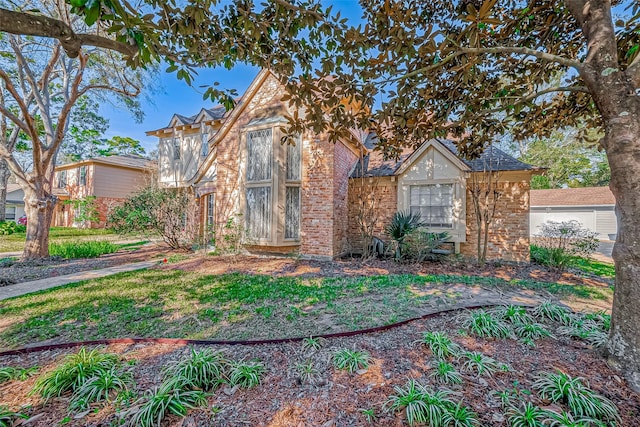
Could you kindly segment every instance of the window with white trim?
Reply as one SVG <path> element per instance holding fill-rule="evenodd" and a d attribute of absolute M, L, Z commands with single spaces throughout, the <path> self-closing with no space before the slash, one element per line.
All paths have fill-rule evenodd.
<path fill-rule="evenodd" d="M 422 220 L 428 228 L 453 228 L 453 208 L 454 184 L 428 184 L 426 185 L 414 185 L 410 186 L 410 211 L 413 213 L 420 213 Z"/>
<path fill-rule="evenodd" d="M 301 150 L 302 142 L 300 138 L 297 138 L 294 145 L 290 143 L 286 147 L 286 165 L 285 188 L 285 231 L 284 238 L 298 240 L 300 236 L 300 194 L 301 172 Z"/>
<path fill-rule="evenodd" d="M 246 213 L 247 235 L 250 239 L 261 240 L 271 240 L 272 220 L 273 168 L 273 145 L 272 128 L 246 132 L 246 141 L 247 166 L 246 171 Z"/>

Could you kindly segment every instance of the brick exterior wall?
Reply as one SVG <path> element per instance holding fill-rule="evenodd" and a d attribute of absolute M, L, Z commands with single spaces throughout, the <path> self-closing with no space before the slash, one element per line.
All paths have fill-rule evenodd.
<path fill-rule="evenodd" d="M 513 173 L 503 173 L 498 184 L 501 194 L 497 202 L 494 223 L 490 229 L 487 250 L 487 260 L 502 260 L 516 262 L 529 262 L 529 205 L 530 175 L 526 173 L 511 172 Z M 477 258 L 477 227 L 472 198 L 468 189 L 466 205 L 466 243 L 461 244 L 460 251 L 463 255 L 473 258 Z"/>
<path fill-rule="evenodd" d="M 99 221 L 90 223 L 89 228 L 104 228 L 106 224 L 107 216 L 114 207 L 123 203 L 127 199 L 119 198 L 97 197 L 94 201 L 94 205 L 98 213 Z M 74 212 L 73 205 L 65 203 L 63 199 L 59 201 L 55 208 L 52 224 L 55 226 L 66 227 L 71 227 L 75 226 L 74 221 Z"/>
<path fill-rule="evenodd" d="M 349 250 L 354 253 L 361 253 L 363 246 L 360 224 L 374 222 L 372 235 L 383 240 L 387 240 L 385 229 L 390 222 L 397 209 L 397 181 L 392 177 L 375 177 L 377 178 L 349 179 L 348 235 Z"/>
<path fill-rule="evenodd" d="M 305 135 L 302 139 L 302 157 L 300 235 L 300 245 L 255 245 L 247 246 L 251 251 L 280 252 L 299 251 L 302 255 L 318 258 L 333 258 L 345 250 L 347 238 L 347 197 L 348 177 L 358 157 L 342 143 L 335 144 L 328 142 L 326 135 Z M 287 115 L 288 107 L 280 101 L 284 90 L 273 76 L 269 75 L 216 149 L 217 178 L 215 183 L 216 193 L 216 235 L 222 237 L 225 232 L 224 226 L 229 218 L 235 218 L 238 224 L 244 225 L 244 216 L 237 216 L 244 212 L 243 200 L 245 156 L 242 140 L 243 129 L 254 119 L 266 119 Z M 273 130 L 279 140 L 279 124 L 274 124 Z M 279 215 L 284 215 L 283 207 L 279 207 L 277 211 Z M 279 191 L 284 191 L 282 184 Z"/>
<path fill-rule="evenodd" d="M 343 144 L 339 142 L 335 144 L 334 151 L 333 194 L 334 216 L 333 247 L 333 256 L 337 256 L 348 251 L 348 239 L 349 225 L 348 202 L 349 177 L 358 159 L 357 155 Z"/>
<path fill-rule="evenodd" d="M 300 252 L 305 255 L 313 257 L 330 258 L 334 256 L 334 246 L 332 240 L 334 225 L 333 189 L 334 157 L 335 146 L 317 137 L 303 146 L 303 157 L 301 210 L 301 243 Z"/>

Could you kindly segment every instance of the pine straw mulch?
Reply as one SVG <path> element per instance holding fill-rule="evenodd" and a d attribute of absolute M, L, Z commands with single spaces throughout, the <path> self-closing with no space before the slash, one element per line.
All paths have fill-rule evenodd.
<path fill-rule="evenodd" d="M 613 401 L 618 407 L 623 427 L 640 426 L 640 396 L 627 387 L 619 372 L 612 369 L 596 351 L 582 342 L 564 338 L 539 340 L 534 348 L 513 340 L 485 340 L 457 334 L 460 329 L 459 317 L 450 313 L 378 333 L 347 338 L 329 339 L 320 351 L 304 351 L 300 343 L 247 346 L 215 346 L 233 360 L 258 358 L 265 363 L 267 370 L 260 386 L 247 390 L 219 389 L 209 397 L 207 408 L 193 410 L 183 419 L 169 416 L 162 426 L 337 426 L 370 426 L 361 410 L 373 409 L 377 417 L 376 426 L 406 426 L 404 415 L 382 411 L 384 403 L 394 391 L 393 386 L 404 386 L 408 378 L 414 378 L 434 389 L 439 387 L 430 377 L 432 356 L 428 350 L 415 342 L 426 331 L 445 331 L 467 350 L 479 351 L 511 366 L 512 372 L 502 372 L 481 379 L 463 374 L 463 385 L 449 388 L 454 392 L 453 399 L 471 407 L 477 413 L 481 426 L 507 426 L 499 400 L 490 392 L 508 389 L 531 390 L 536 374 L 560 370 L 570 375 L 584 377 L 592 389 Z M 110 345 L 103 350 L 120 354 L 125 360 L 137 360 L 133 368 L 138 392 L 157 386 L 161 380 L 163 369 L 188 354 L 189 348 L 161 345 Z M 13 410 L 29 404 L 26 412 L 35 419 L 29 426 L 52 426 L 67 417 L 68 397 L 56 398 L 44 405 L 36 396 L 26 396 L 36 380 L 32 378 L 24 382 L 14 381 L 0 385 L 0 404 L 8 404 Z M 353 374 L 335 370 L 331 365 L 330 356 L 340 348 L 367 350 L 373 361 L 367 371 Z M 41 373 L 53 368 L 69 350 L 57 350 L 3 358 L 0 364 L 27 367 L 39 365 Z M 99 407 L 79 418 L 69 417 L 68 426 L 101 426 L 116 425 L 114 407 Z M 295 364 L 311 360 L 320 374 L 314 385 L 302 382 L 295 370 Z M 522 396 L 547 409 L 561 409 L 549 402 L 540 401 L 535 394 Z"/>

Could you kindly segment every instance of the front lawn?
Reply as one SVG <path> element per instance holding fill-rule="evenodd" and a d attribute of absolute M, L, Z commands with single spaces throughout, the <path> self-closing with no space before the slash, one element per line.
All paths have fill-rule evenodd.
<path fill-rule="evenodd" d="M 96 237 L 108 240 L 115 240 L 121 238 L 110 230 L 102 229 L 82 229 L 70 227 L 52 227 L 50 231 L 50 243 L 60 243 L 74 241 L 96 240 Z M 15 252 L 24 250 L 25 233 L 15 233 L 10 235 L 4 235 L 0 236 L 0 252 Z"/>
<path fill-rule="evenodd" d="M 520 290 L 536 291 L 584 299 L 610 299 L 612 292 L 610 288 L 480 276 L 431 274 L 424 275 L 404 274 L 340 277 L 273 277 L 265 275 L 238 273 L 211 275 L 196 271 L 153 269 L 122 274 L 72 285 L 0 302 L 0 348 L 11 348 L 47 340 L 68 341 L 123 337 L 174 337 L 200 339 L 251 339 L 304 336 L 366 328 L 388 324 L 475 299 L 499 299 L 503 294 L 506 298 Z"/>

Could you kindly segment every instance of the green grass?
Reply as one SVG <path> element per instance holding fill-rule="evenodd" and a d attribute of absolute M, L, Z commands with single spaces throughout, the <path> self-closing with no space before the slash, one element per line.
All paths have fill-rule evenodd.
<path fill-rule="evenodd" d="M 615 278 L 615 268 L 613 264 L 601 262 L 589 259 L 583 258 L 576 258 L 574 262 L 573 267 L 582 271 L 595 275 L 602 277 L 611 278 Z"/>
<path fill-rule="evenodd" d="M 94 258 L 106 254 L 114 253 L 121 248 L 121 246 L 107 241 L 97 241 L 93 240 L 91 241 L 71 242 L 51 243 L 49 246 L 49 254 L 52 256 L 59 256 L 66 259 L 85 258 Z"/>
<path fill-rule="evenodd" d="M 276 277 L 235 273 L 214 276 L 191 272 L 152 269 L 125 273 L 44 291 L 0 302 L 0 314 L 4 327 L 0 332 L 0 348 L 10 348 L 46 340 L 66 341 L 124 337 L 183 337 L 195 339 L 252 339 L 317 335 L 329 332 L 352 330 L 383 325 L 423 314 L 438 305 L 455 302 L 461 295 L 459 284 L 480 285 L 485 287 L 539 289 L 562 295 L 576 295 L 594 298 L 609 298 L 611 289 L 581 287 L 540 282 L 515 280 L 511 281 L 488 277 L 441 275 L 399 275 L 326 278 Z M 449 285 L 458 286 L 454 292 Z M 358 310 L 353 310 L 354 304 L 358 304 Z"/>
<path fill-rule="evenodd" d="M 94 240 L 98 236 L 107 240 L 113 240 L 123 238 L 109 230 L 101 229 L 83 229 L 68 227 L 52 227 L 50 230 L 50 243 L 60 243 L 68 241 L 76 242 L 86 240 Z M 24 250 L 25 233 L 15 233 L 10 235 L 4 235 L 0 236 L 0 252 L 15 252 Z"/>

